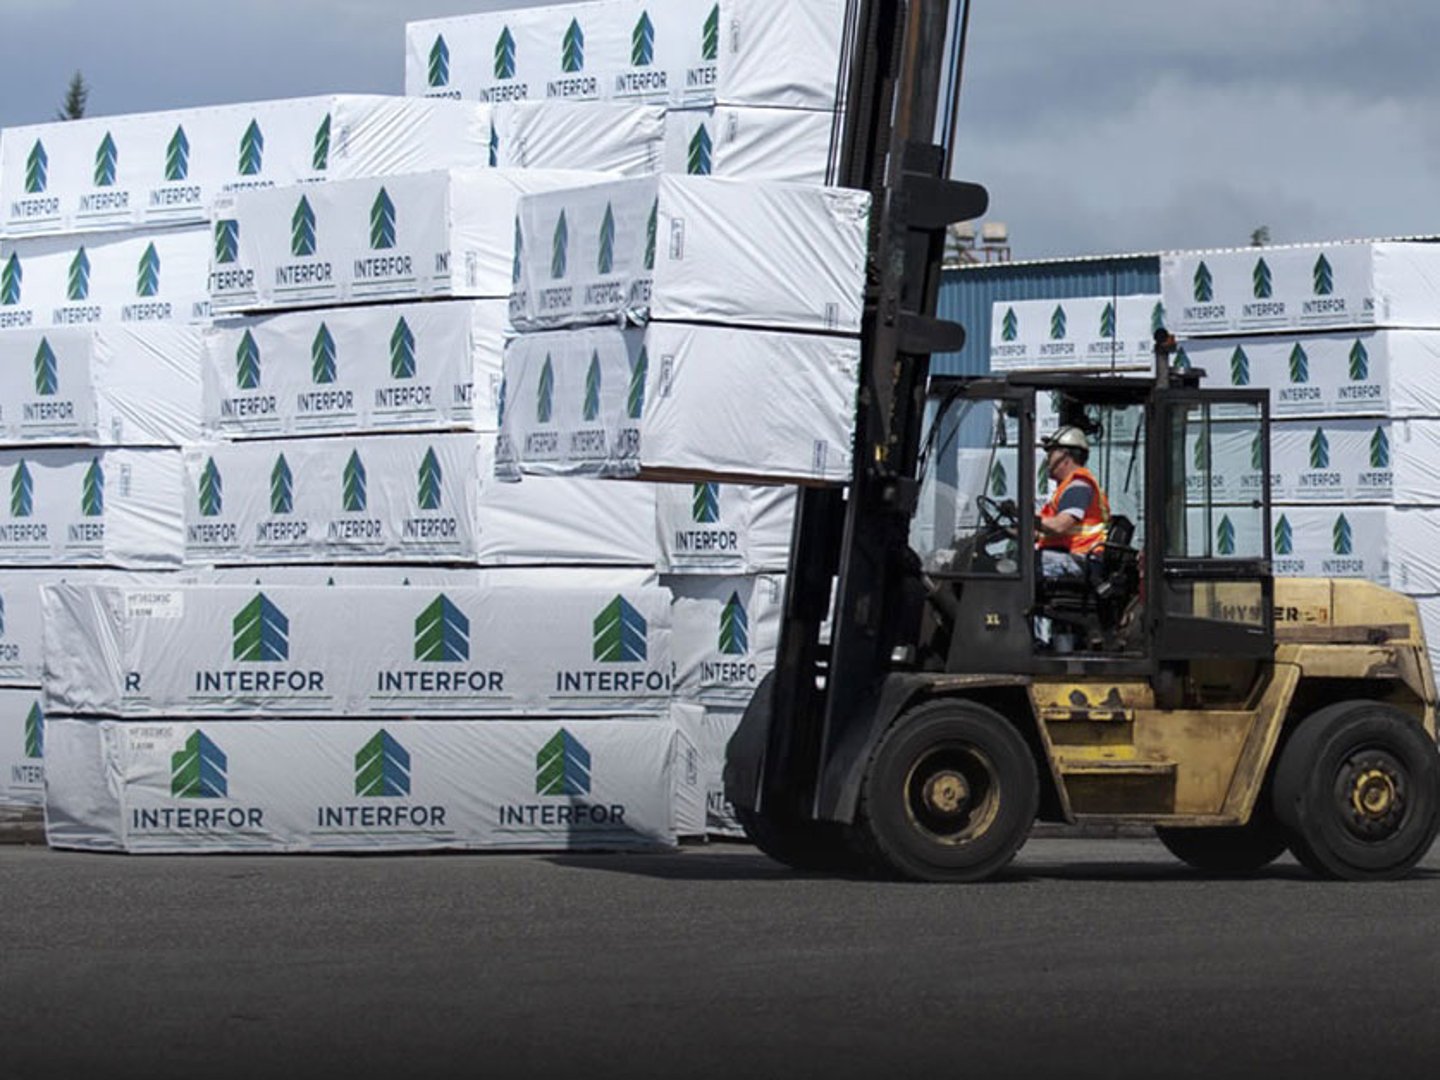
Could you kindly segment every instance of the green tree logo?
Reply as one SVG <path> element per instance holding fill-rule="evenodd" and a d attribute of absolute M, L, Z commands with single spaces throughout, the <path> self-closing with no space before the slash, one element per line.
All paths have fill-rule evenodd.
<path fill-rule="evenodd" d="M 42 337 L 33 360 L 33 369 L 36 394 L 40 396 L 54 396 L 58 390 L 58 359 L 47 338 Z"/>
<path fill-rule="evenodd" d="M 382 728 L 357 752 L 354 759 L 355 773 L 355 795 L 362 798 L 395 798 L 409 796 L 411 788 L 411 761 L 409 753 L 398 740 Z"/>
<path fill-rule="evenodd" d="M 692 498 L 692 520 L 698 524 L 717 524 L 720 520 L 720 484 L 713 482 L 694 483 Z"/>
<path fill-rule="evenodd" d="M 312 343 L 311 353 L 312 363 L 312 383 L 319 385 L 332 384 L 336 381 L 338 373 L 337 350 L 333 336 L 325 322 L 321 322 Z"/>
<path fill-rule="evenodd" d="M 27 194 L 41 194 L 45 192 L 48 184 L 48 155 L 42 142 L 36 139 L 27 158 L 24 188 Z"/>
<path fill-rule="evenodd" d="M 495 169 L 499 164 L 499 151 L 500 147 L 498 133 L 492 121 L 490 128 L 488 144 L 488 166 Z"/>
<path fill-rule="evenodd" d="M 1259 258 L 1252 273 L 1252 285 L 1255 299 L 1267 299 L 1272 297 L 1273 291 L 1273 283 L 1270 269 L 1264 258 Z"/>
<path fill-rule="evenodd" d="M 316 217 L 307 197 L 302 196 L 297 204 L 292 216 L 291 229 L 291 250 L 294 257 L 314 256 L 316 249 Z"/>
<path fill-rule="evenodd" d="M 332 127 L 332 119 L 331 114 L 327 113 L 318 127 L 313 142 L 312 166 L 315 171 L 327 171 Z"/>
<path fill-rule="evenodd" d="M 439 460 L 433 448 L 428 446 L 418 471 L 417 500 L 420 509 L 426 511 L 439 511 L 442 507 L 443 472 Z"/>
<path fill-rule="evenodd" d="M 67 299 L 72 302 L 82 302 L 88 299 L 91 274 L 91 264 L 85 248 L 81 245 L 70 263 L 67 282 Z"/>
<path fill-rule="evenodd" d="M 158 296 L 160 289 L 161 260 L 153 242 L 149 243 L 138 264 L 136 293 L 138 297 L 146 298 Z"/>
<path fill-rule="evenodd" d="M 1336 556 L 1349 556 L 1353 554 L 1353 537 L 1351 525 L 1343 513 L 1337 517 L 1332 529 L 1332 550 Z"/>
<path fill-rule="evenodd" d="M 221 515 L 223 504 L 223 487 L 221 474 L 213 458 L 208 458 L 199 480 L 198 499 L 200 512 L 203 517 L 217 517 Z"/>
<path fill-rule="evenodd" d="M 627 418 L 633 420 L 641 420 L 645 399 L 645 389 L 648 372 L 648 351 L 643 345 L 638 355 L 630 363 L 630 377 L 627 392 Z"/>
<path fill-rule="evenodd" d="M 496 41 L 494 52 L 494 75 L 497 80 L 510 80 L 515 78 L 516 66 L 516 41 L 509 27 L 505 25 Z"/>
<path fill-rule="evenodd" d="M 7 306 L 14 306 L 20 303 L 22 290 L 23 276 L 23 269 L 17 253 L 12 252 L 0 273 L 0 305 Z"/>
<path fill-rule="evenodd" d="M 1317 428 L 1310 442 L 1309 450 L 1310 466 L 1312 470 L 1321 470 L 1330 468 L 1330 453 L 1329 440 L 1322 428 Z"/>
<path fill-rule="evenodd" d="M 118 150 L 110 132 L 107 131 L 96 149 L 93 178 L 95 187 L 109 187 L 115 184 L 118 162 Z"/>
<path fill-rule="evenodd" d="M 222 219 L 215 222 L 215 258 L 217 263 L 223 264 L 234 263 L 238 257 L 239 229 L 239 223 L 237 219 Z"/>
<path fill-rule="evenodd" d="M 34 701 L 27 715 L 24 726 L 24 754 L 27 759 L 41 759 L 44 755 L 44 730 L 45 724 L 43 711 L 39 701 Z"/>
<path fill-rule="evenodd" d="M 385 188 L 382 185 L 370 210 L 370 245 L 373 250 L 389 249 L 395 247 L 397 231 L 395 207 Z"/>
<path fill-rule="evenodd" d="M 1166 310 L 1162 302 L 1157 302 L 1152 308 L 1150 324 L 1152 333 L 1164 329 L 1166 325 Z"/>
<path fill-rule="evenodd" d="M 748 654 L 748 614 L 736 591 L 729 599 L 722 609 L 719 631 L 719 650 L 722 655 L 741 656 Z"/>
<path fill-rule="evenodd" d="M 543 797 L 577 797 L 591 794 L 591 757 L 587 749 L 572 735 L 563 728 L 538 751 L 536 759 L 536 794 Z"/>
<path fill-rule="evenodd" d="M 262 373 L 260 349 L 251 332 L 248 328 L 243 334 L 236 351 L 236 376 L 237 388 L 241 390 L 256 390 L 262 386 Z"/>
<path fill-rule="evenodd" d="M 1368 351 L 1361 339 L 1356 339 L 1348 354 L 1349 368 L 1349 376 L 1352 381 L 1366 381 L 1369 377 L 1369 360 Z"/>
<path fill-rule="evenodd" d="M 631 39 L 631 62 L 633 67 L 649 67 L 653 62 L 655 39 L 655 29 L 647 11 L 643 11 L 632 32 Z"/>
<path fill-rule="evenodd" d="M 536 419 L 539 424 L 550 424 L 553 413 L 554 385 L 554 374 L 552 358 L 547 354 L 538 380 L 536 398 Z"/>
<path fill-rule="evenodd" d="M 707 62 L 714 62 L 718 59 L 720 11 L 718 2 L 711 10 L 704 22 L 702 29 L 702 59 Z"/>
<path fill-rule="evenodd" d="M 1217 527 L 1217 546 L 1218 554 L 1225 556 L 1234 556 L 1236 549 L 1236 531 L 1233 523 L 1228 515 L 1224 515 Z"/>
<path fill-rule="evenodd" d="M 1050 336 L 1052 340 L 1064 340 L 1067 333 L 1067 317 L 1062 305 L 1057 305 L 1052 314 L 1050 325 Z"/>
<path fill-rule="evenodd" d="M 33 512 L 34 482 L 26 461 L 22 458 L 18 462 L 16 470 L 11 479 L 11 515 L 15 518 L 29 518 Z"/>
<path fill-rule="evenodd" d="M 552 249 L 551 278 L 555 280 L 563 279 L 566 275 L 568 258 L 568 226 L 566 214 L 562 209 L 553 234 Z"/>
<path fill-rule="evenodd" d="M 1005 497 L 1008 493 L 1008 476 L 1003 462 L 996 461 L 991 471 L 990 478 L 990 493 L 992 497 L 999 498 Z"/>
<path fill-rule="evenodd" d="M 1390 465 L 1390 448 L 1388 436 L 1383 427 L 1377 427 L 1372 435 L 1369 446 L 1369 461 L 1372 469 L 1388 469 Z"/>
<path fill-rule="evenodd" d="M 1251 376 L 1249 358 L 1242 346 L 1236 346 L 1231 356 L 1230 363 L 1231 381 L 1233 386 L 1246 386 L 1250 384 Z"/>
<path fill-rule="evenodd" d="M 256 120 L 252 119 L 242 135 L 238 157 L 238 174 L 244 176 L 255 176 L 261 173 L 263 165 L 264 141 L 263 134 Z"/>
<path fill-rule="evenodd" d="M 281 609 L 262 593 L 258 593 L 232 620 L 233 642 L 233 657 L 236 662 L 249 663 L 267 663 L 282 662 L 289 659 L 288 635 L 290 622 Z"/>
<path fill-rule="evenodd" d="M 1099 328 L 1099 337 L 1104 338 L 1109 338 L 1113 339 L 1116 335 L 1116 311 L 1113 303 L 1107 302 L 1101 314 Z"/>
<path fill-rule="evenodd" d="M 218 799 L 226 797 L 228 789 L 227 780 L 228 761 L 223 751 L 200 730 L 196 728 L 182 748 L 171 756 L 171 797 L 193 799 Z"/>
<path fill-rule="evenodd" d="M 1274 527 L 1274 547 L 1276 555 L 1285 556 L 1293 555 L 1293 530 L 1287 516 L 1282 513 Z"/>
<path fill-rule="evenodd" d="M 442 592 L 415 619 L 415 660 L 424 663 L 460 663 L 468 661 L 470 654 L 470 622 L 467 616 Z"/>
<path fill-rule="evenodd" d="M 1007 343 L 1013 342 L 1018 338 L 1019 330 L 1019 322 L 1015 310 L 1011 307 L 1006 309 L 1006 311 L 1002 319 L 1002 340 Z"/>
<path fill-rule="evenodd" d="M 644 616 L 622 596 L 617 595 L 593 620 L 593 652 L 595 661 L 603 663 L 638 663 L 646 660 L 648 627 Z"/>
<path fill-rule="evenodd" d="M 582 409 L 583 419 L 586 423 L 594 423 L 599 416 L 602 381 L 601 367 L 597 349 L 592 354 L 592 359 L 588 368 L 586 376 Z"/>
<path fill-rule="evenodd" d="M 583 31 L 577 19 L 573 19 L 563 35 L 561 63 L 562 69 L 566 74 L 577 74 L 583 71 L 585 59 L 584 55 L 585 41 Z"/>
<path fill-rule="evenodd" d="M 1195 471 L 1201 473 L 1209 472 L 1211 468 L 1211 448 L 1208 434 L 1201 432 L 1195 443 L 1193 454 L 1193 466 Z"/>
<path fill-rule="evenodd" d="M 1213 278 L 1209 269 L 1205 262 L 1201 261 L 1198 265 L 1193 278 L 1193 295 L 1196 303 L 1209 303 L 1213 301 L 1214 294 L 1213 289 Z"/>
<path fill-rule="evenodd" d="M 688 175 L 708 176 L 712 174 L 713 166 L 713 141 L 707 126 L 702 122 L 697 128 L 689 143 L 687 161 L 687 171 Z"/>
<path fill-rule="evenodd" d="M 1309 375 L 1308 356 L 1301 343 L 1297 342 L 1292 349 L 1289 355 L 1289 376 L 1291 384 L 1304 384 L 1309 382 Z"/>
<path fill-rule="evenodd" d="M 392 379 L 401 380 L 414 378 L 417 370 L 416 345 L 414 334 L 402 315 L 397 321 L 390 339 L 390 371 Z"/>
<path fill-rule="evenodd" d="M 367 477 L 365 468 L 357 450 L 352 452 L 343 470 L 342 485 L 342 503 L 344 512 L 355 513 L 364 512 L 367 507 Z"/>
<path fill-rule="evenodd" d="M 658 221 L 658 197 L 653 201 L 651 211 L 647 220 L 647 226 L 646 247 L 644 261 L 644 268 L 648 271 L 654 271 L 656 260 Z"/>
<path fill-rule="evenodd" d="M 1314 265 L 1312 275 L 1314 294 L 1318 296 L 1327 296 L 1332 295 L 1334 287 L 1332 266 L 1322 252 Z"/>
<path fill-rule="evenodd" d="M 187 179 L 190 153 L 190 143 L 182 125 L 177 126 L 167 146 L 164 174 L 167 182 L 183 181 Z"/>
<path fill-rule="evenodd" d="M 270 475 L 270 506 L 272 515 L 288 515 L 292 513 L 294 500 L 292 471 L 283 453 L 277 456 Z"/>
<path fill-rule="evenodd" d="M 450 56 L 448 46 L 443 35 L 437 35 L 429 53 L 427 77 L 428 86 L 432 88 L 442 88 L 447 86 L 449 82 L 449 74 Z"/>
<path fill-rule="evenodd" d="M 93 458 L 83 477 L 81 501 L 81 512 L 84 517 L 103 517 L 104 509 L 105 478 L 98 456 Z"/>
<path fill-rule="evenodd" d="M 615 221 L 612 205 L 608 202 L 602 219 L 599 237 L 599 250 L 597 262 L 597 272 L 601 275 L 608 275 L 613 272 L 615 236 Z"/>

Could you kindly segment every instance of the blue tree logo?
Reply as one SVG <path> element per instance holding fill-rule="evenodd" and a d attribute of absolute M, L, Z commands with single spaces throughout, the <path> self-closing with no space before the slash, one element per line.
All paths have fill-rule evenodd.
<path fill-rule="evenodd" d="M 722 655 L 739 656 L 748 654 L 748 614 L 737 593 L 732 595 L 722 609 L 719 632 L 719 650 Z"/>
<path fill-rule="evenodd" d="M 595 661 L 603 663 L 636 663 L 646 661 L 648 649 L 647 643 L 648 625 L 644 616 L 622 596 L 617 595 L 595 618 L 593 624 L 593 651 Z"/>
<path fill-rule="evenodd" d="M 449 82 L 450 55 L 448 46 L 443 35 L 437 35 L 429 53 L 427 77 L 428 86 L 432 88 L 442 88 L 447 86 Z"/>
<path fill-rule="evenodd" d="M 579 740 L 563 728 L 538 751 L 536 759 L 536 793 L 540 796 L 578 797 L 588 795 L 591 790 L 591 755 Z"/>
<path fill-rule="evenodd" d="M 311 354 L 312 364 L 312 382 L 318 385 L 333 384 L 338 376 L 338 365 L 336 344 L 327 324 L 322 321 L 312 342 Z"/>
<path fill-rule="evenodd" d="M 167 146 L 164 172 L 166 181 L 175 182 L 187 179 L 190 153 L 190 143 L 182 125 L 177 127 Z"/>
<path fill-rule="evenodd" d="M 218 799 L 226 797 L 228 789 L 227 778 L 228 762 L 223 750 L 200 730 L 196 728 L 182 749 L 171 756 L 171 793 L 174 798 Z"/>
<path fill-rule="evenodd" d="M 415 620 L 415 658 L 417 662 L 434 663 L 459 663 L 468 661 L 470 654 L 470 623 L 466 615 L 444 594 L 440 594 L 427 606 Z"/>
<path fill-rule="evenodd" d="M 256 662 L 265 663 L 286 661 L 289 657 L 288 641 L 289 625 L 288 619 L 278 606 L 262 593 L 257 593 L 232 620 L 233 642 L 233 657 L 236 662 Z"/>
<path fill-rule="evenodd" d="M 411 793 L 411 761 L 409 753 L 398 740 L 382 728 L 357 752 L 354 759 L 355 771 L 355 794 L 362 798 L 406 797 Z"/>

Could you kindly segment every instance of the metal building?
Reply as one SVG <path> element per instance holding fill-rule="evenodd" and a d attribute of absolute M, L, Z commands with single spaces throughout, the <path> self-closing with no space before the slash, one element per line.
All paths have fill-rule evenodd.
<path fill-rule="evenodd" d="M 1160 293 L 1160 256 L 1154 253 L 1062 259 L 971 264 L 944 271 L 937 314 L 942 318 L 959 322 L 967 332 L 967 344 L 961 352 L 934 356 L 931 370 L 937 374 L 985 374 L 989 369 L 991 310 L 996 301 L 1067 299 L 1079 297 L 1144 295 Z"/>

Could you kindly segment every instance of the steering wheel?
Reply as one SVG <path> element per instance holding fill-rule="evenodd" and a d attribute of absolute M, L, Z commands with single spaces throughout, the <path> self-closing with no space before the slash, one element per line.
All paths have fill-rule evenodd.
<path fill-rule="evenodd" d="M 1008 499 L 1003 503 L 997 503 L 992 497 L 980 495 L 975 497 L 975 505 L 983 526 L 988 530 L 1014 535 L 1018 535 L 1019 520 L 1018 509 L 1013 501 Z"/>

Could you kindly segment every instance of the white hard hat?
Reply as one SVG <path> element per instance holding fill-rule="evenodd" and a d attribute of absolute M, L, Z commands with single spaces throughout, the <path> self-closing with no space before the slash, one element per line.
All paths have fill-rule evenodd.
<path fill-rule="evenodd" d="M 1043 446 L 1047 451 L 1056 448 L 1089 452 L 1089 443 L 1085 434 L 1080 428 L 1073 426 L 1064 426 L 1043 441 Z"/>

